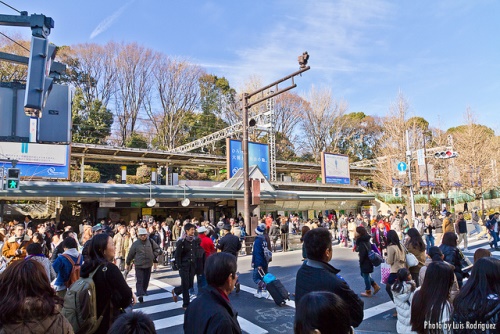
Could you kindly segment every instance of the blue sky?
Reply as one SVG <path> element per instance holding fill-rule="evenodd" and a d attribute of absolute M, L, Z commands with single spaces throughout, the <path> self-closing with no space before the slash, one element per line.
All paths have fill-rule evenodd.
<path fill-rule="evenodd" d="M 460 0 L 442 1 L 324 0 L 304 1 L 282 0 L 267 1 L 141 0 L 118 1 L 114 0 L 93 0 L 79 1 L 57 0 L 16 2 L 5 1 L 20 10 L 44 14 L 53 18 L 56 23 L 49 40 L 57 45 L 68 45 L 87 42 L 104 43 L 111 41 L 136 42 L 169 55 L 182 57 L 201 65 L 210 73 L 228 78 L 232 86 L 237 88 L 252 75 L 260 77 L 265 85 L 298 70 L 297 56 L 305 50 L 309 51 L 311 69 L 296 80 L 296 92 L 305 96 L 312 86 L 331 88 L 334 96 L 349 102 L 349 112 L 361 111 L 371 115 L 384 116 L 400 90 L 409 101 L 412 114 L 424 117 L 434 126 L 443 129 L 463 124 L 463 114 L 468 106 L 477 114 L 479 123 L 487 125 L 500 133 L 500 20 L 500 2 L 485 0 L 470 1 Z M 2 31 L 19 33 L 29 39 L 30 31 L 26 28 L 9 28 Z M 12 10 L 0 4 L 0 13 L 15 14 Z"/>

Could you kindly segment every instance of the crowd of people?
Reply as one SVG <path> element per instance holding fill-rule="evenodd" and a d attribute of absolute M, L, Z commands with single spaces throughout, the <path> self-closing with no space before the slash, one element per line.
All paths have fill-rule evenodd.
<path fill-rule="evenodd" d="M 240 291 L 238 260 L 248 233 L 241 214 L 233 218 L 222 216 L 217 224 L 201 219 L 174 219 L 170 216 L 161 221 L 149 220 L 112 223 L 104 220 L 94 225 L 84 219 L 75 232 L 69 224 L 50 221 L 35 225 L 28 216 L 21 222 L 14 221 L 0 228 L 0 243 L 4 263 L 0 270 L 0 333 L 26 332 L 35 333 L 67 333 L 80 332 L 97 333 L 136 333 L 155 333 L 153 323 L 146 314 L 130 311 L 134 304 L 143 302 L 148 290 L 151 273 L 157 270 L 158 264 L 171 264 L 171 268 L 178 271 L 182 283 L 171 291 L 174 303 L 182 296 L 182 307 L 185 311 L 184 333 L 241 333 L 236 311 L 230 302 L 229 293 Z M 382 259 L 386 274 L 381 276 L 387 293 L 396 307 L 397 333 L 496 333 L 500 328 L 500 262 L 486 249 L 476 250 L 473 265 L 468 263 L 461 250 L 467 250 L 469 234 L 463 229 L 464 215 L 444 212 L 442 218 L 426 213 L 410 220 L 404 209 L 397 212 L 374 216 L 329 213 L 309 220 L 301 220 L 298 215 L 282 216 L 264 215 L 253 231 L 254 236 L 251 263 L 257 298 L 268 297 L 267 287 L 263 277 L 267 274 L 273 253 L 280 249 L 286 253 L 290 234 L 300 234 L 303 262 L 296 275 L 295 298 L 296 308 L 295 333 L 333 333 L 352 333 L 363 321 L 364 298 L 373 298 L 382 289 L 371 276 L 378 264 L 374 258 Z M 360 273 L 365 287 L 359 294 L 353 291 L 331 262 L 335 242 L 358 253 Z M 75 282 L 80 281 L 82 286 L 90 280 L 95 296 L 95 319 L 84 327 L 77 321 L 79 316 L 68 311 L 67 303 L 78 293 Z M 484 226 L 490 237 L 490 248 L 497 248 L 499 213 L 491 214 L 483 224 L 472 212 L 472 222 Z M 132 267 L 135 271 L 135 295 L 125 280 Z M 472 235 L 484 236 L 484 230 L 475 226 Z"/>

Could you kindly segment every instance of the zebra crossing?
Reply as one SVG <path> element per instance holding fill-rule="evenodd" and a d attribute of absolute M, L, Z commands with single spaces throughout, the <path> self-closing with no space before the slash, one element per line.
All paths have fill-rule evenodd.
<path fill-rule="evenodd" d="M 169 333 L 183 333 L 184 313 L 181 301 L 174 303 L 171 292 L 174 287 L 169 284 L 154 278 L 151 278 L 147 296 L 143 296 L 145 302 L 134 305 L 133 311 L 140 311 L 150 316 L 154 323 L 158 334 Z M 243 332 L 251 334 L 265 334 L 269 332 L 254 323 L 238 315 L 238 321 Z M 136 292 L 135 285 L 135 275 L 132 271 L 127 278 L 127 282 L 134 292 Z M 177 297 L 182 300 L 182 295 Z M 249 288 L 247 292 L 251 292 Z"/>

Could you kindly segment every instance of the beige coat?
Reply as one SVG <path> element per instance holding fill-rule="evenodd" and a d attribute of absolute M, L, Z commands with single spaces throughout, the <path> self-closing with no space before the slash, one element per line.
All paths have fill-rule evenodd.
<path fill-rule="evenodd" d="M 454 225 L 450 218 L 448 217 L 446 218 L 444 218 L 442 227 L 443 231 L 443 234 L 449 232 L 455 232 Z"/>
<path fill-rule="evenodd" d="M 125 234 L 125 235 L 120 234 L 122 233 L 117 233 L 113 238 L 113 240 L 115 248 L 115 259 L 116 259 L 120 258 L 125 259 L 127 252 L 129 248 L 128 246 L 129 242 L 129 236 Z"/>
<path fill-rule="evenodd" d="M 449 302 L 452 303 L 456 296 L 458 295 L 459 291 L 459 287 L 458 282 L 455 275 L 454 276 L 454 281 L 450 290 Z M 419 276 L 419 282 L 420 286 L 422 286 L 425 276 L 427 268 L 427 267 L 432 261 L 431 259 L 427 258 L 425 262 L 425 265 L 420 269 Z M 454 269 L 453 265 L 445 261 L 443 262 L 449 265 Z"/>
<path fill-rule="evenodd" d="M 422 251 L 413 247 L 411 243 L 407 243 L 406 246 L 408 250 L 408 252 L 414 254 L 418 261 L 419 262 L 417 266 L 411 267 L 410 266 L 409 271 L 413 274 L 419 274 L 421 268 L 425 266 L 426 257 L 425 253 L 425 249 Z"/>
<path fill-rule="evenodd" d="M 404 268 L 406 268 L 406 259 L 405 252 L 402 246 L 401 245 L 401 249 L 396 245 L 390 245 L 387 249 L 387 258 L 386 260 L 387 264 L 391 265 L 391 268 L 390 273 L 397 273 L 399 269 Z"/>

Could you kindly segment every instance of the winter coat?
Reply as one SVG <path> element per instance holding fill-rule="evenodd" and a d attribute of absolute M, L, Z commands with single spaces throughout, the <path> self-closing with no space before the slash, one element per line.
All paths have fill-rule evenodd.
<path fill-rule="evenodd" d="M 460 288 L 462 286 L 462 282 L 463 280 L 464 274 L 462 271 L 462 267 L 460 259 L 460 255 L 458 249 L 455 247 L 450 246 L 442 244 L 439 247 L 441 250 L 444 256 L 444 261 L 448 262 L 454 266 L 454 271 Z"/>
<path fill-rule="evenodd" d="M 53 314 L 45 318 L 41 319 L 36 316 L 39 311 L 36 309 L 41 306 L 42 301 L 31 297 L 27 297 L 24 303 L 19 315 L 12 319 L 12 323 L 4 323 L 0 324 L 0 334 L 74 334 L 73 328 L 66 318 L 61 314 L 59 312 L 59 306 L 54 310 Z"/>
<path fill-rule="evenodd" d="M 455 275 L 454 276 L 454 281 L 450 290 L 450 296 L 449 301 L 451 304 L 459 292 L 459 287 L 458 282 Z M 419 285 L 422 286 L 425 276 L 428 265 L 433 262 L 432 260 L 428 258 L 425 262 L 425 265 L 420 269 L 419 274 Z M 449 265 L 454 269 L 454 266 L 448 263 L 448 262 L 442 261 L 445 263 Z"/>
<path fill-rule="evenodd" d="M 411 330 L 411 301 L 413 297 L 414 291 L 411 291 L 413 287 L 411 283 L 407 282 L 403 282 L 403 289 L 399 292 L 392 290 L 397 312 L 397 333 L 416 333 Z"/>
<path fill-rule="evenodd" d="M 467 224 L 466 220 L 462 218 L 463 219 L 458 220 L 456 224 L 457 224 L 457 227 L 458 233 L 462 234 L 463 233 L 467 233 Z"/>
<path fill-rule="evenodd" d="M 135 267 L 144 269 L 152 267 L 154 258 L 159 254 L 160 250 L 159 246 L 153 241 L 148 238 L 144 241 L 140 240 L 135 241 L 132 245 L 126 259 L 126 263 L 128 267 L 134 260 Z"/>
<path fill-rule="evenodd" d="M 184 317 L 184 333 L 189 334 L 203 333 L 210 334 L 222 333 L 227 334 L 238 334 L 242 333 L 237 317 L 237 313 L 227 299 L 222 296 L 219 290 L 211 286 L 207 286 L 199 297 L 192 301 L 186 311 Z"/>
<path fill-rule="evenodd" d="M 27 256 L 25 260 L 27 260 L 31 259 L 40 263 L 44 268 L 46 272 L 46 273 L 50 283 L 51 282 L 57 277 L 57 275 L 52 266 L 52 264 L 49 259 L 42 254 L 37 254 L 35 255 L 31 255 Z"/>
<path fill-rule="evenodd" d="M 221 252 L 225 252 L 233 255 L 238 258 L 238 253 L 241 248 L 241 243 L 238 237 L 230 233 L 228 233 L 220 239 L 217 245 L 217 249 L 221 250 Z"/>
<path fill-rule="evenodd" d="M 70 276 L 73 266 L 67 258 L 63 254 L 67 255 L 70 256 L 74 263 L 78 263 L 78 258 L 80 258 L 79 262 L 80 266 L 83 262 L 83 256 L 74 248 L 67 250 L 62 254 L 59 255 L 52 265 L 54 270 L 57 274 L 57 278 L 54 284 L 57 291 L 67 290 L 66 289 L 65 283 L 69 280 Z"/>
<path fill-rule="evenodd" d="M 356 240 L 356 250 L 358 253 L 361 273 L 371 273 L 375 270 L 368 256 L 370 249 L 371 251 L 370 235 L 363 235 L 365 236 L 358 237 Z"/>
<path fill-rule="evenodd" d="M 404 268 L 406 268 L 406 259 L 405 252 L 402 246 L 401 245 L 401 249 L 396 245 L 391 245 L 387 247 L 387 254 L 386 263 L 390 265 L 391 266 L 390 273 L 397 273 L 399 269 Z"/>
<path fill-rule="evenodd" d="M 408 252 L 414 254 L 418 261 L 419 262 L 417 266 L 411 267 L 409 269 L 410 273 L 417 275 L 419 274 L 420 270 L 423 266 L 425 266 L 426 257 L 425 252 L 425 247 L 423 251 L 419 250 L 421 249 L 414 248 L 412 244 L 409 241 L 406 245 Z"/>
<path fill-rule="evenodd" d="M 261 267 L 262 267 L 266 269 L 268 268 L 268 263 L 264 255 L 264 251 L 263 247 L 269 247 L 269 246 L 264 236 L 265 235 L 258 235 L 255 239 L 253 246 L 252 257 L 252 263 L 254 268 Z"/>
<path fill-rule="evenodd" d="M 329 264 L 321 261 L 315 261 L 309 259 L 302 264 L 297 273 L 296 278 L 295 303 L 299 303 L 301 298 L 309 292 L 318 291 L 325 291 L 334 293 L 340 297 L 348 306 L 350 317 L 350 326 L 357 327 L 362 322 L 364 313 L 363 308 L 365 303 L 350 288 L 348 284 L 342 278 L 337 275 L 340 271 Z"/>
<path fill-rule="evenodd" d="M 203 233 L 202 233 L 200 234 L 199 235 L 201 249 L 202 247 L 205 252 L 206 258 L 212 254 L 215 253 L 215 247 L 213 241 L 208 236 Z"/>
<path fill-rule="evenodd" d="M 9 237 L 3 246 L 2 250 L 2 254 L 6 259 L 11 259 L 10 263 L 13 263 L 15 261 L 20 260 L 25 258 L 27 254 L 26 249 L 27 246 L 32 243 L 31 239 L 28 235 L 24 235 L 21 243 L 18 243 L 15 236 Z M 21 250 L 21 254 L 17 255 L 16 256 L 16 252 L 19 248 Z"/>
<path fill-rule="evenodd" d="M 447 232 L 453 232 L 455 233 L 454 225 L 451 221 L 449 217 L 445 217 L 447 218 L 444 218 L 442 226 L 443 232 L 443 234 Z"/>
<path fill-rule="evenodd" d="M 118 233 L 113 237 L 113 241 L 115 246 L 115 259 L 124 259 L 126 255 L 128 247 L 126 246 L 128 246 L 127 242 L 129 237 L 125 234 Z"/>
<path fill-rule="evenodd" d="M 196 266 L 198 255 L 198 250 L 201 249 L 201 240 L 198 238 L 194 238 L 192 242 L 187 241 L 186 237 L 178 240 L 176 246 L 175 256 L 175 260 L 179 268 L 192 266 L 190 265 L 194 264 Z"/>

